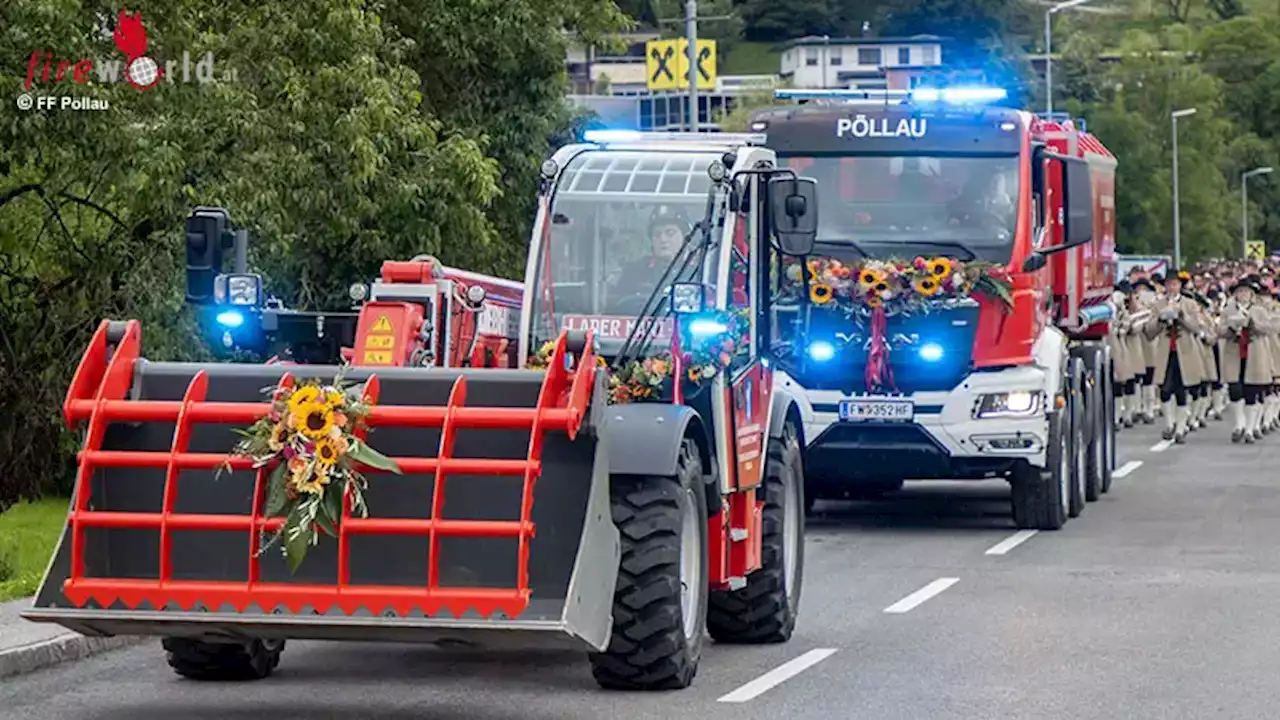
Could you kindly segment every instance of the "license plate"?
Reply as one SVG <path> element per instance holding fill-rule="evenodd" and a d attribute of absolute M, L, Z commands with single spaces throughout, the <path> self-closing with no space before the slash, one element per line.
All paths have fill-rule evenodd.
<path fill-rule="evenodd" d="M 846 400 L 839 403 L 839 412 L 841 420 L 854 422 L 879 420 L 884 421 L 909 421 L 913 419 L 913 404 L 907 401 L 859 400 Z"/>

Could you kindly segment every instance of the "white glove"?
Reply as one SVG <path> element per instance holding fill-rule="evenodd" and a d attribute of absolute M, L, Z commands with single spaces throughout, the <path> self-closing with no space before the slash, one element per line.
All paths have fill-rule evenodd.
<path fill-rule="evenodd" d="M 1231 328 L 1235 330 L 1239 330 L 1245 327 L 1248 323 L 1248 317 L 1242 314 L 1237 314 L 1232 316 L 1228 319 L 1228 323 Z"/>
<path fill-rule="evenodd" d="M 1166 308 L 1160 312 L 1159 317 L 1161 320 L 1168 321 L 1174 320 L 1179 317 L 1180 311 L 1176 308 Z"/>

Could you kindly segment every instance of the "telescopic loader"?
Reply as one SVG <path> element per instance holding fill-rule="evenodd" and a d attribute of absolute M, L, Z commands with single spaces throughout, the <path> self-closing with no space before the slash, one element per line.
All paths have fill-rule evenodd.
<path fill-rule="evenodd" d="M 77 369 L 63 408 L 68 425 L 87 424 L 68 522 L 28 619 L 56 623 L 89 635 L 137 634 L 163 637 L 172 668 L 191 678 L 264 677 L 277 665 L 286 639 L 428 642 L 463 640 L 486 646 L 554 646 L 586 649 L 597 682 L 609 688 L 685 688 L 695 676 L 705 631 L 719 641 L 761 643 L 789 640 L 796 620 L 803 564 L 802 424 L 794 399 L 772 385 L 774 367 L 787 367 L 800 340 L 772 322 L 766 272 L 779 253 L 804 254 L 813 240 L 817 213 L 815 184 L 776 167 L 773 154 L 750 137 L 676 135 L 591 142 L 562 149 L 544 165 L 540 208 L 532 239 L 520 325 L 521 357 L 535 355 L 546 370 L 357 366 L 346 373 L 372 399 L 367 443 L 395 459 L 404 475 L 371 475 L 368 519 L 343 514 L 336 540 L 322 540 L 292 575 L 277 552 L 261 554 L 262 533 L 282 523 L 263 514 L 265 472 L 236 457 L 230 474 L 213 479 L 235 441 L 234 428 L 247 426 L 268 413 L 261 391 L 298 376 L 332 380 L 339 367 L 177 363 L 144 360 L 138 322 L 103 321 Z M 607 286 L 605 242 L 629 243 L 653 207 L 674 203 L 700 209 L 677 257 L 656 270 L 647 299 L 613 295 Z M 646 402 L 610 404 L 624 371 L 639 364 L 671 371 Z M 740 349 L 727 367 L 693 381 L 684 357 L 732 339 Z M 628 338 L 563 328 L 607 317 L 628 319 Z M 737 316 L 733 339 L 721 319 Z"/>

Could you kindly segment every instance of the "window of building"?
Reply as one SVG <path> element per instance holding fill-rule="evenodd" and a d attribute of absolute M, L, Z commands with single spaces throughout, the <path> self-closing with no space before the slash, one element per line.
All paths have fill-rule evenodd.
<path fill-rule="evenodd" d="M 929 65 L 936 64 L 938 61 L 936 55 L 936 48 L 933 46 L 925 46 L 921 48 L 922 64 Z"/>
<path fill-rule="evenodd" d="M 881 64 L 881 49 L 877 47 L 871 48 L 859 48 L 857 52 L 858 65 L 872 65 L 877 66 Z"/>
<path fill-rule="evenodd" d="M 830 65 L 834 66 L 838 66 L 842 65 L 842 50 L 839 48 L 830 48 Z"/>
<path fill-rule="evenodd" d="M 910 48 L 908 47 L 899 47 L 897 53 L 897 62 L 901 65 L 911 65 Z"/>
<path fill-rule="evenodd" d="M 806 66 L 817 66 L 819 63 L 818 48 L 811 47 L 806 49 Z"/>

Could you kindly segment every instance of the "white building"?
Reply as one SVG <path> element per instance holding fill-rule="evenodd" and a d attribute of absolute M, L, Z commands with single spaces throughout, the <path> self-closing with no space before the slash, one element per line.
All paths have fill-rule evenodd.
<path fill-rule="evenodd" d="M 822 36 L 810 36 L 791 41 L 784 45 L 780 65 L 780 77 L 794 88 L 852 88 L 856 89 L 911 88 L 923 76 L 939 69 L 943 62 L 942 48 L 947 39 L 931 35 L 918 35 L 913 37 L 857 38 L 834 38 Z"/>

